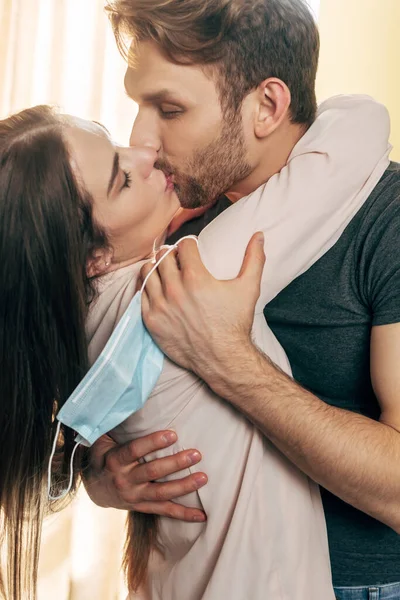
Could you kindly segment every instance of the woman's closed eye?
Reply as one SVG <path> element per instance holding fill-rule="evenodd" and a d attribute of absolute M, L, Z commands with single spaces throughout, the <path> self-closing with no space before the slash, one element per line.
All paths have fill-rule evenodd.
<path fill-rule="evenodd" d="M 125 179 L 125 180 L 123 185 L 121 189 L 130 188 L 131 182 L 131 173 L 125 170 L 123 171 Z"/>

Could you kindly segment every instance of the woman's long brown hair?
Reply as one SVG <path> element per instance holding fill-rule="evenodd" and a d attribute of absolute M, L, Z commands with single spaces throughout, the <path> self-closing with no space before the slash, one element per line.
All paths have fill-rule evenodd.
<path fill-rule="evenodd" d="M 91 215 L 91 198 L 77 186 L 70 164 L 70 158 L 62 135 L 63 127 L 62 119 L 49 107 L 42 106 L 26 110 L 0 122 L 0 429 L 1 433 L 0 469 L 1 546 L 7 548 L 7 566 L 1 574 L 1 595 L 10 600 L 30 600 L 36 597 L 36 583 L 42 518 L 48 507 L 44 485 L 52 442 L 56 431 L 54 416 L 78 384 L 88 367 L 85 321 L 88 305 L 93 289 L 86 273 L 86 264 L 93 250 L 105 243 L 104 235 L 94 227 Z M 73 445 L 73 432 L 63 427 L 54 484 L 62 487 L 67 478 L 69 459 Z"/>

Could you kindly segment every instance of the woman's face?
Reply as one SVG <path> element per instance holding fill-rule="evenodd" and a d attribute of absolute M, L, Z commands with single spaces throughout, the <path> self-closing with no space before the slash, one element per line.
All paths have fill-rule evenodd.
<path fill-rule="evenodd" d="M 155 150 L 145 147 L 124 148 L 116 146 L 102 127 L 94 123 L 74 118 L 70 120 L 71 125 L 66 127 L 64 133 L 71 156 L 73 168 L 77 178 L 93 198 L 93 219 L 106 233 L 112 249 L 111 261 L 114 268 L 135 262 L 151 255 L 155 241 L 162 236 L 180 205 L 172 183 L 167 179 L 162 171 L 153 167 L 158 155 Z"/>

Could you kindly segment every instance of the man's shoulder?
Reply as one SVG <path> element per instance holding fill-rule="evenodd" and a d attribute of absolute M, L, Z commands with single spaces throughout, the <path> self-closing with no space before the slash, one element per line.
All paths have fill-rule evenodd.
<path fill-rule="evenodd" d="M 395 172 L 399 173 L 400 171 L 400 163 L 393 161 L 392 160 L 387 170 L 386 169 L 386 173 L 393 173 L 391 172 L 397 173 Z"/>
<path fill-rule="evenodd" d="M 370 198 L 385 196 L 388 201 L 398 198 L 398 187 L 400 183 L 400 163 L 394 162 L 392 161 L 386 170 L 375 188 L 371 194 Z"/>
<path fill-rule="evenodd" d="M 391 162 L 389 166 L 363 206 L 356 218 L 359 222 L 358 227 L 358 237 L 363 238 L 375 231 L 377 235 L 390 234 L 393 230 L 394 221 L 400 224 L 400 163 Z M 397 236 L 400 242 L 400 235 Z"/>

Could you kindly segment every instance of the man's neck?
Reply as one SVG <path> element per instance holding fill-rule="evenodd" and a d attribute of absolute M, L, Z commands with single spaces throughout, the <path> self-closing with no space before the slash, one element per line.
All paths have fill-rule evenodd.
<path fill-rule="evenodd" d="M 285 123 L 266 140 L 258 162 L 249 176 L 245 179 L 239 182 L 225 194 L 229 199 L 233 203 L 253 192 L 268 181 L 271 177 L 279 172 L 286 165 L 290 155 L 298 142 L 306 132 L 307 126 L 297 124 Z"/>

